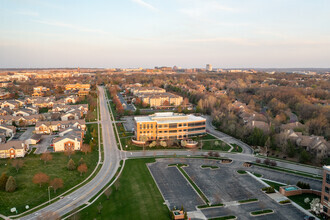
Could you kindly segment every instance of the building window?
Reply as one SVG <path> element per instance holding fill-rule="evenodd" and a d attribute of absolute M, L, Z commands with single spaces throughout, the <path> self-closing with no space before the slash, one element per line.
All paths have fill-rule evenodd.
<path fill-rule="evenodd" d="M 323 206 L 323 209 L 324 213 L 328 213 L 328 208 L 325 206 Z"/>
<path fill-rule="evenodd" d="M 153 124 L 151 124 L 151 129 L 153 129 Z"/>
<path fill-rule="evenodd" d="M 149 129 L 149 124 L 147 124 L 147 129 Z"/>
<path fill-rule="evenodd" d="M 327 201 L 329 201 L 327 196 L 324 196 L 324 200 Z"/>
<path fill-rule="evenodd" d="M 330 184 L 330 174 L 326 174 L 326 183 Z"/>
<path fill-rule="evenodd" d="M 328 193 L 329 193 L 329 188 L 325 186 L 325 192 Z"/>
<path fill-rule="evenodd" d="M 162 128 L 162 125 L 158 125 L 158 128 Z"/>

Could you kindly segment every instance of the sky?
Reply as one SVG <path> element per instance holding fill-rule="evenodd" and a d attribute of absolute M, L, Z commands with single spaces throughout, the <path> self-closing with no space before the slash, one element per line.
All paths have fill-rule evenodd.
<path fill-rule="evenodd" d="M 152 68 L 156 66 L 176 66 L 184 68 L 200 68 L 209 63 L 218 68 L 291 68 L 330 67 L 330 0 L 325 0 L 0 0 L 0 68 L 26 68 L 77 67 L 124 68 L 135 67 Z"/>

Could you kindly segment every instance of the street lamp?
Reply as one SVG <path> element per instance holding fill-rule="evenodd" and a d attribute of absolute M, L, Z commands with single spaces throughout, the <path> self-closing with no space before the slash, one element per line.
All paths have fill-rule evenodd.
<path fill-rule="evenodd" d="M 50 187 L 54 187 L 52 186 L 48 186 L 48 190 L 49 200 L 49 205 L 50 203 Z"/>

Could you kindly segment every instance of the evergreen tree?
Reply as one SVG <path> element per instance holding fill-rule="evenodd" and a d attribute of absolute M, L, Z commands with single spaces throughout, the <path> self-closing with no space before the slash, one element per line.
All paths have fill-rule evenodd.
<path fill-rule="evenodd" d="M 78 163 L 78 166 L 85 163 L 86 162 L 82 159 L 84 158 L 81 158 Z"/>
<path fill-rule="evenodd" d="M 72 170 L 70 171 L 75 170 L 76 165 L 75 164 L 73 160 L 71 159 L 70 159 L 67 165 L 68 170 Z"/>
<path fill-rule="evenodd" d="M 8 175 L 7 177 L 6 173 L 2 173 L 2 175 L 0 177 L 0 190 L 3 190 L 3 192 L 6 188 L 6 184 L 8 179 Z"/>
<path fill-rule="evenodd" d="M 6 186 L 6 191 L 9 192 L 13 192 L 15 191 L 17 187 L 15 179 L 11 176 L 10 176 L 7 181 Z"/>

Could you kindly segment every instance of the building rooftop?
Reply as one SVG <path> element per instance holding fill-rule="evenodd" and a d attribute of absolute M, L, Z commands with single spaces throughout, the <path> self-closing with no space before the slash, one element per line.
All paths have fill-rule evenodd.
<path fill-rule="evenodd" d="M 156 113 L 152 115 L 146 116 L 134 117 L 134 120 L 137 122 L 156 122 L 159 124 L 176 123 L 185 122 L 202 121 L 207 120 L 204 118 L 199 116 L 191 115 L 180 114 L 171 112 L 164 112 L 160 113 Z"/>

